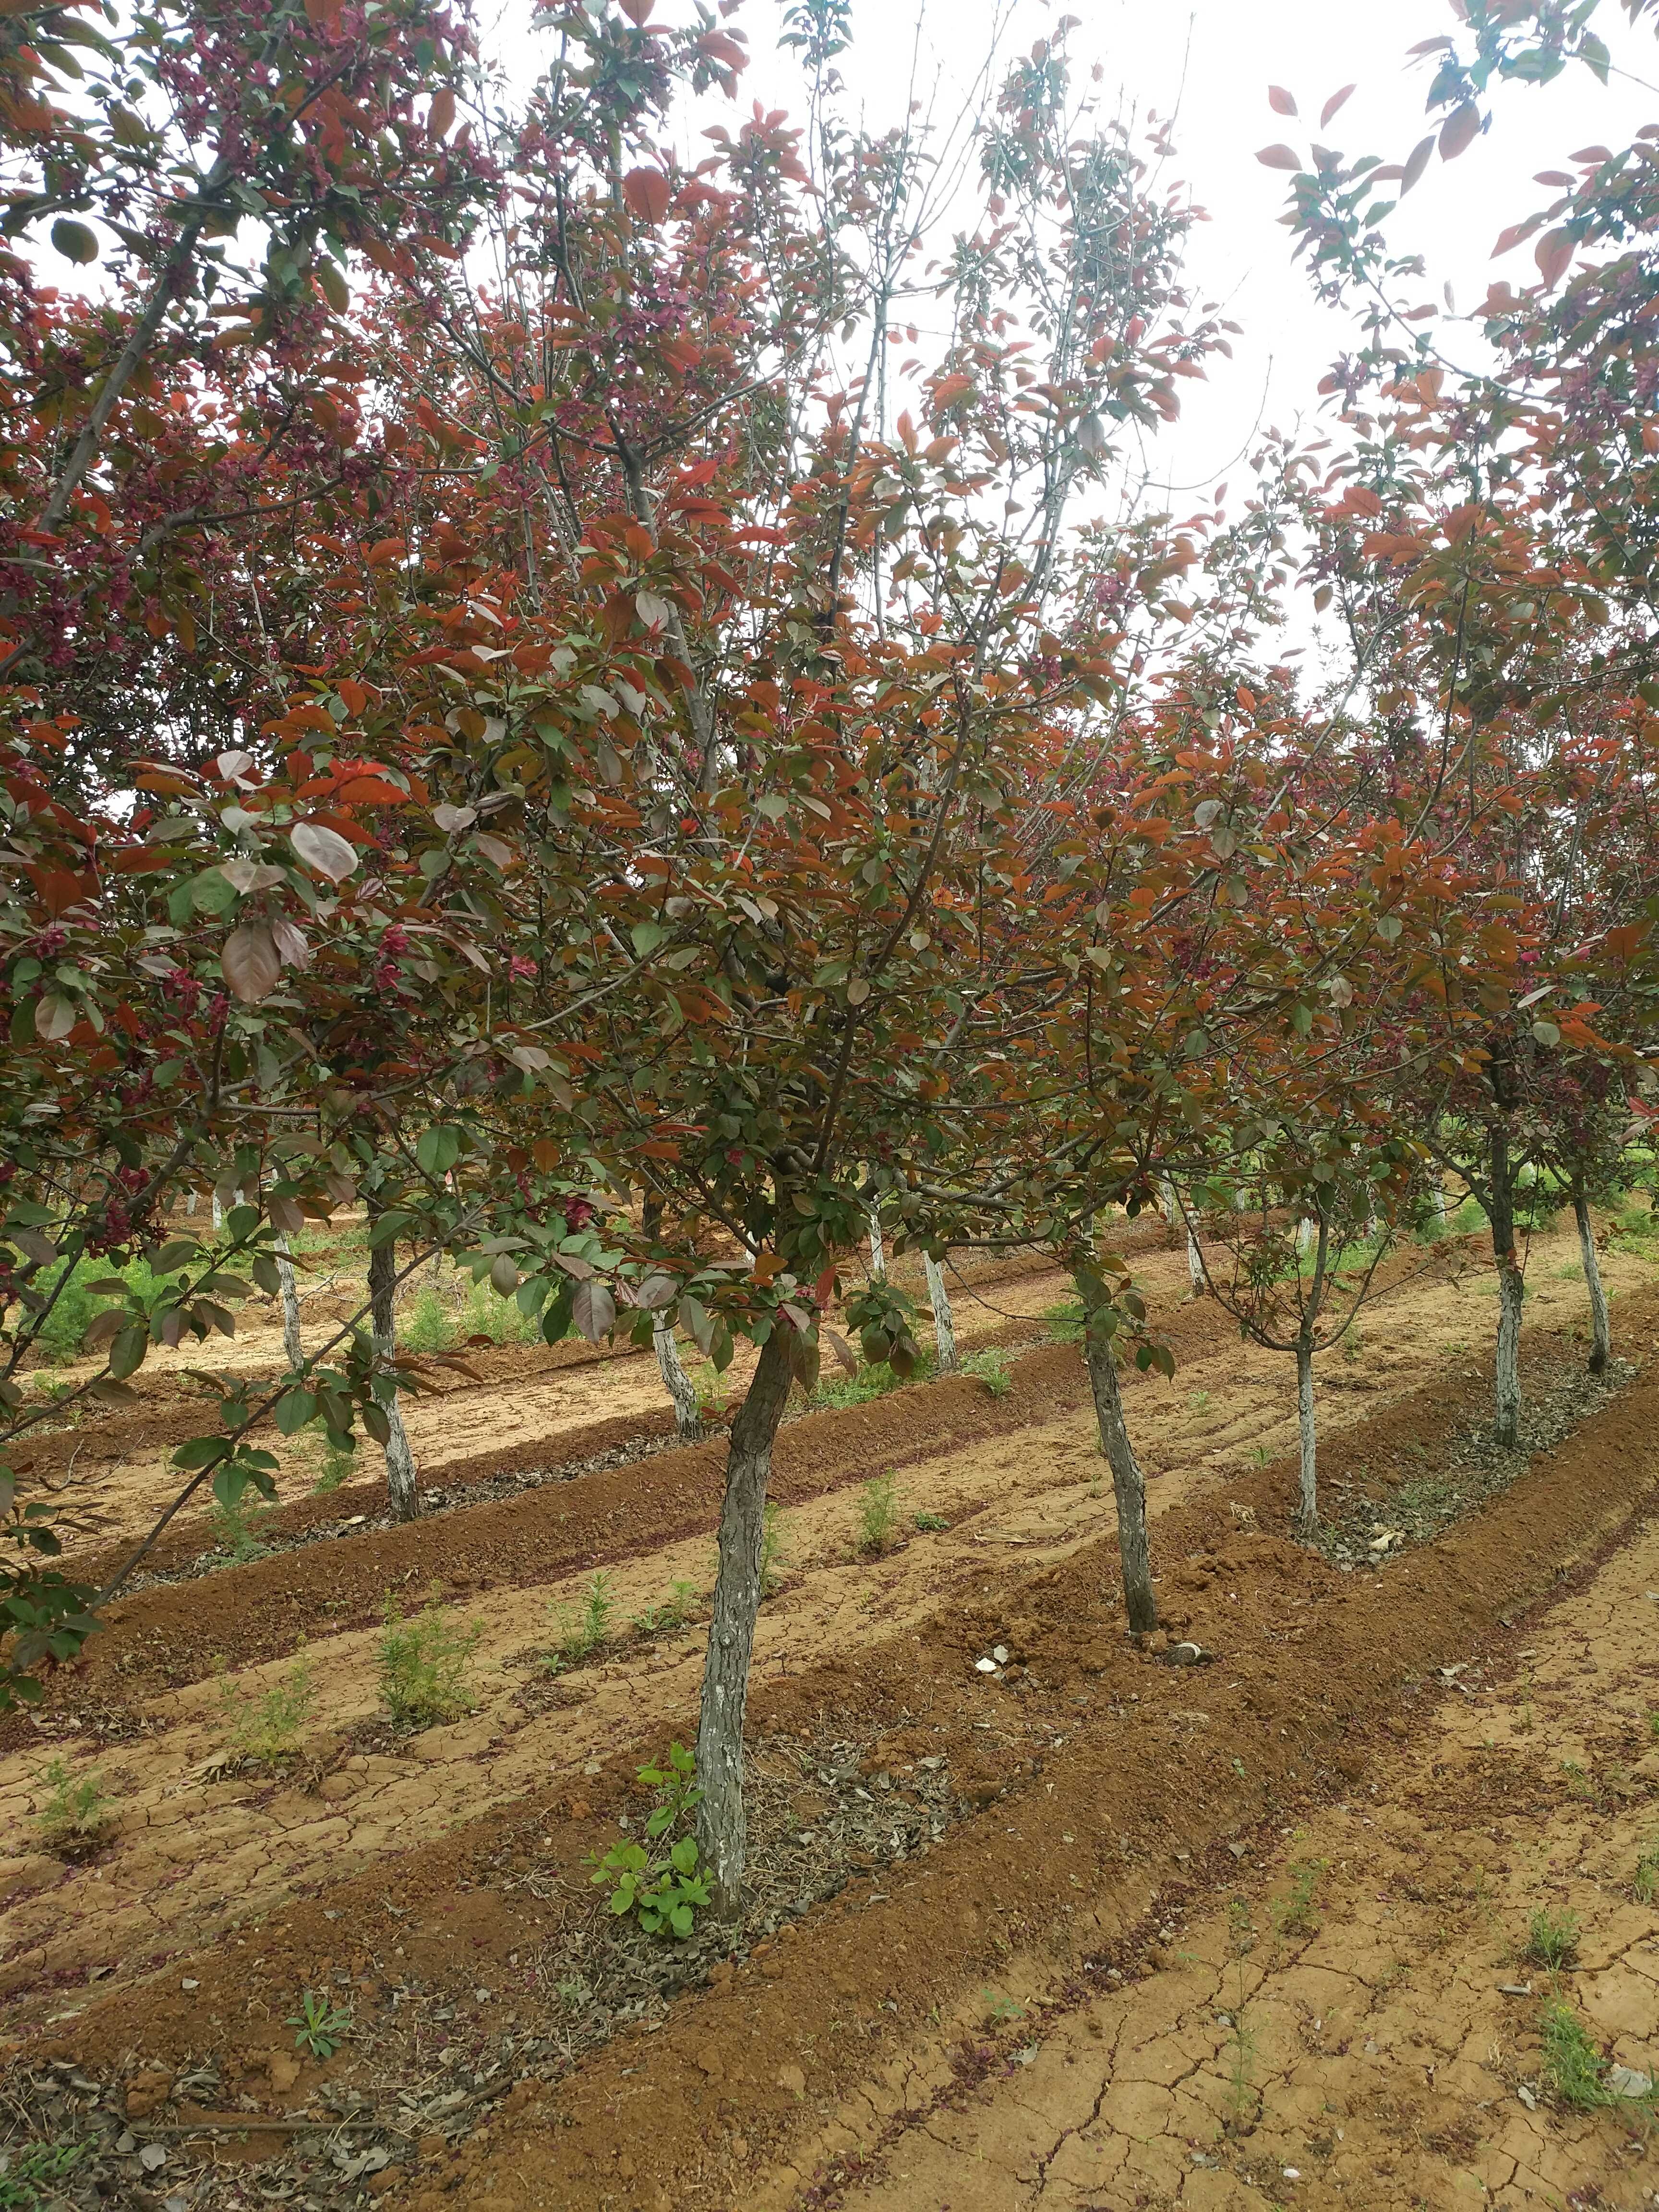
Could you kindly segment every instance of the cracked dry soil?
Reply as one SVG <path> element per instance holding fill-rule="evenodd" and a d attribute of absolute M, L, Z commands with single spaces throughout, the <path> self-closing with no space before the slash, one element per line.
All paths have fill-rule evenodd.
<path fill-rule="evenodd" d="M 889 2084 L 798 2156 L 797 2173 L 820 2176 L 806 2199 L 848 2212 L 1244 2212 L 1279 2205 L 1382 2212 L 1571 2206 L 1628 2212 L 1659 2201 L 1659 2114 L 1637 2098 L 1577 2112 L 1553 2088 L 1540 2034 L 1546 2004 L 1568 2007 L 1608 2066 L 1659 2077 L 1659 1523 L 1650 1522 L 1577 1593 L 1547 1611 L 1512 1657 L 1436 1668 L 1406 1697 L 1396 1748 L 1349 1797 L 1273 1836 L 1258 1864 L 1218 1851 L 1185 1893 L 1156 1911 L 1151 1969 L 1049 2019 L 1041 1996 L 985 1992 L 998 2061 L 975 2094 L 928 2101 L 911 2115 Z M 1576 1928 L 1571 1956 L 1553 1971 L 1528 1947 L 1540 1911 Z M 778 2212 L 799 2194 L 789 2177 L 737 2200 L 741 2212 Z"/>
<path fill-rule="evenodd" d="M 752 1709 L 757 1743 L 779 1757 L 830 1732 L 871 1747 L 865 1776 L 945 1766 L 956 1796 L 950 1826 L 716 1966 L 695 1989 L 586 2057 L 568 2051 L 556 1961 L 589 1890 L 586 1859 L 635 1803 L 632 1770 L 695 1710 L 695 1635 L 564 1678 L 545 1711 L 519 1697 L 547 1600 L 577 1595 L 576 1565 L 611 1564 L 624 1609 L 651 1598 L 708 1542 L 699 1465 L 683 1460 L 687 1531 L 642 1539 L 615 1503 L 672 1473 L 676 1455 L 573 1481 L 556 1510 L 590 1509 L 580 1540 L 514 1557 L 544 1504 L 535 1495 L 460 1510 L 420 1536 L 453 1563 L 471 1543 L 496 1576 L 477 1714 L 388 1758 L 331 1760 L 315 1799 L 198 1776 L 212 1740 L 210 1656 L 226 1635 L 255 1683 L 311 1621 L 335 1730 L 373 1704 L 371 1638 L 349 1622 L 347 1559 L 366 1591 L 385 1571 L 378 1541 L 318 1546 L 133 1601 L 128 1629 L 40 1723 L 37 1745 L 92 1737 L 112 1692 L 131 1814 L 106 1856 L 70 1870 L 15 1862 L 5 1978 L 30 2059 L 54 2057 L 170 2143 L 188 2134 L 195 2075 L 210 2063 L 254 2138 L 166 2171 L 192 2212 L 264 2201 L 444 2212 L 780 2212 L 833 2203 L 1126 2212 L 1138 2204 L 1523 2203 L 1545 2153 L 1620 2160 L 1637 2113 L 1563 2118 L 1540 2076 L 1537 1975 L 1511 1959 L 1537 1902 L 1569 1902 L 1582 1924 L 1569 1990 L 1593 2034 L 1635 2067 L 1653 2030 L 1596 2012 L 1605 1977 L 1641 1973 L 1642 1939 L 1613 1940 L 1573 1885 L 1648 1835 L 1659 1747 L 1639 1733 L 1655 1686 L 1659 1558 L 1627 1545 L 1633 1580 L 1597 1633 L 1591 1729 L 1579 1656 L 1552 1674 L 1545 1625 L 1496 1632 L 1651 1498 L 1659 1389 L 1637 1376 L 1478 1516 L 1374 1574 L 1346 1573 L 1285 1538 L 1288 1419 L 1282 1375 L 1187 1308 L 1179 1384 L 1135 1387 L 1131 1415 L 1152 1468 L 1165 1617 L 1222 1654 L 1191 1675 L 1123 1646 L 1111 1529 L 1074 1353 L 1027 1353 L 1010 1399 L 962 1415 L 960 1383 L 799 1424 L 783 1457 L 794 1585 L 768 1614 Z M 1480 1274 L 1414 1282 L 1327 1402 L 1332 1498 L 1389 1498 L 1477 1418 L 1488 1385 L 1468 1346 L 1485 1324 Z M 952 1527 L 872 1564 L 852 1547 L 858 1481 L 897 1458 L 908 1507 L 943 1505 Z M 258 2127 L 319 2130 L 343 2109 L 355 2142 L 381 2130 L 386 2163 L 354 2175 L 274 2159 Z M 298 1989 L 348 1990 L 354 2038 L 320 2070 L 283 2057 Z M 1530 1304 L 1529 1389 L 1568 1369 L 1578 1299 L 1550 1283 Z M 1309 2068 L 1353 2066 L 1382 2100 L 1353 2119 L 1310 2110 Z M 1659 1304 L 1633 1261 L 1617 1286 L 1621 1341 L 1639 1360 L 1653 1347 Z M 1502 2119 L 1536 2136 L 1534 2164 L 1483 2166 Z M 10 1805 L 26 1808 L 39 1749 L 0 1771 Z M 1015 1648 L 1006 1680 L 987 1684 L 973 1661 L 998 1640 Z M 1565 1851 L 1558 1896 L 1522 1846 Z M 1490 2014 L 1511 2039 L 1493 2057 L 1474 2055 Z M 1450 1720 L 1477 1710 L 1485 1734 L 1454 1741 Z M 1486 2068 L 1499 2089 L 1463 2088 L 1457 2065 Z M 148 1638 L 165 1641 L 167 1669 L 136 1664 Z"/>

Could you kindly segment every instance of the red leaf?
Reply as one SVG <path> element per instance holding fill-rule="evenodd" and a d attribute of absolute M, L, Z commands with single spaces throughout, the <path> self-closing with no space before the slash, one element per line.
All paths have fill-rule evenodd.
<path fill-rule="evenodd" d="M 661 222 L 668 212 L 672 194 L 668 179 L 658 169 L 640 167 L 629 172 L 623 180 L 623 200 L 632 213 L 642 220 L 653 224 Z"/>
<path fill-rule="evenodd" d="M 453 125 L 456 111 L 456 102 L 453 89 L 445 85 L 432 98 L 428 121 L 428 135 L 435 142 L 444 138 Z"/>
<path fill-rule="evenodd" d="M 1420 142 L 1413 150 L 1401 171 L 1401 197 L 1411 191 L 1424 173 L 1437 142 L 1435 135 L 1431 134 Z"/>
<path fill-rule="evenodd" d="M 1564 227 L 1547 233 L 1540 239 L 1535 250 L 1535 260 L 1546 288 L 1553 290 L 1565 273 L 1576 250 L 1576 243 L 1570 231 Z"/>
<path fill-rule="evenodd" d="M 1298 113 L 1297 105 L 1292 95 L 1282 87 L 1270 86 L 1268 89 L 1269 102 L 1275 112 L 1289 117 L 1296 117 Z"/>
<path fill-rule="evenodd" d="M 243 922 L 229 935 L 222 951 L 221 963 L 224 978 L 234 995 L 246 1003 L 255 1003 L 267 997 L 280 978 L 281 962 L 269 928 L 261 922 Z"/>
<path fill-rule="evenodd" d="M 1452 161 L 1468 149 L 1480 131 L 1481 119 L 1478 107 L 1473 101 L 1465 101 L 1449 118 L 1440 134 L 1439 147 L 1443 161 Z"/>
<path fill-rule="evenodd" d="M 1325 128 L 1337 112 L 1346 103 L 1356 88 L 1354 84 L 1351 83 L 1333 94 L 1325 104 L 1321 112 L 1320 119 L 1320 128 Z"/>
<path fill-rule="evenodd" d="M 1291 148 L 1282 143 L 1276 143 L 1257 152 L 1255 158 L 1263 165 L 1272 168 L 1296 172 L 1300 170 L 1303 166 L 1299 159 Z"/>
<path fill-rule="evenodd" d="M 636 27 L 642 27 L 649 19 L 653 10 L 654 0 L 619 0 L 623 11 Z"/>

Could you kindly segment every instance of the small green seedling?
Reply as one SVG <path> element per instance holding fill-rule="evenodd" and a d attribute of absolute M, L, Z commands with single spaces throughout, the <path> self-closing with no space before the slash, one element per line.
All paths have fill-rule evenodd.
<path fill-rule="evenodd" d="M 586 1661 L 607 1639 L 613 1608 L 611 1577 L 603 1571 L 596 1571 L 586 1586 L 580 1609 L 568 1605 L 558 1608 L 554 1616 L 554 1638 L 543 1662 L 549 1672 L 559 1673 Z"/>
<path fill-rule="evenodd" d="M 349 2012 L 334 2008 L 325 1991 L 319 1994 L 308 1989 L 302 1993 L 300 2012 L 288 2017 L 287 2024 L 296 2028 L 295 2045 L 316 2060 L 325 2060 L 334 2054 L 351 2027 Z"/>
<path fill-rule="evenodd" d="M 227 1552 L 234 1564 L 248 1564 L 265 1556 L 269 1547 L 260 1540 L 259 1532 L 271 1515 L 272 1508 L 257 1504 L 251 1492 L 230 1504 L 215 1498 L 207 1516 L 216 1548 Z"/>
<path fill-rule="evenodd" d="M 35 1817 L 37 1826 L 48 1846 L 59 1850 L 88 1846 L 104 1832 L 111 1817 L 110 1802 L 100 1776 L 88 1772 L 76 1778 L 60 1755 L 51 1761 L 40 1778 L 46 1794 Z"/>
<path fill-rule="evenodd" d="M 44 2212 L 65 2202 L 59 2186 L 82 2160 L 88 2147 L 85 2142 L 55 2146 L 43 2145 L 0 2153 L 0 2212 Z"/>
<path fill-rule="evenodd" d="M 1659 1902 L 1659 1840 L 1656 1840 L 1638 1859 L 1632 1882 L 1632 1893 L 1638 1902 L 1650 1905 Z"/>
<path fill-rule="evenodd" d="M 1304 1861 L 1291 1867 L 1291 1887 L 1288 1896 L 1273 1900 L 1271 1910 L 1276 1928 L 1280 1934 L 1310 1936 L 1317 1934 L 1321 1923 L 1314 1909 L 1315 1894 L 1327 1864 L 1325 1861 Z"/>
<path fill-rule="evenodd" d="M 1557 1914 L 1547 1907 L 1534 1912 L 1529 1925 L 1527 1955 L 1535 1963 L 1553 1972 L 1568 1966 L 1577 1954 L 1579 1928 L 1576 1916 L 1568 1910 Z"/>
<path fill-rule="evenodd" d="M 388 1593 L 383 1608 L 385 1628 L 379 1644 L 380 1693 L 394 1723 L 419 1729 L 454 1719 L 471 1710 L 474 1701 L 465 1684 L 466 1669 L 483 1632 L 483 1621 L 476 1619 L 463 1630 L 444 1612 L 434 1583 L 427 1605 L 419 1614 L 406 1620 L 395 1599 Z"/>
<path fill-rule="evenodd" d="M 896 1474 L 890 1470 L 864 1483 L 860 1492 L 859 1548 L 865 1553 L 883 1553 L 890 1547 L 899 1524 L 900 1514 L 896 1494 Z"/>
<path fill-rule="evenodd" d="M 924 1510 L 913 1516 L 913 1526 L 921 1533 L 934 1533 L 948 1531 L 952 1525 L 947 1518 L 932 1510 Z"/>
<path fill-rule="evenodd" d="M 669 1597 L 631 1617 L 631 1625 L 640 1635 L 647 1637 L 676 1633 L 684 1628 L 696 1607 L 698 1595 L 696 1584 L 689 1580 L 676 1580 L 672 1585 Z"/>
<path fill-rule="evenodd" d="M 694 1933 L 696 1911 L 711 1902 L 707 1881 L 697 1874 L 698 1850 L 694 1836 L 683 1832 L 702 1793 L 696 1785 L 696 1754 L 673 1743 L 665 1768 L 641 1767 L 637 1778 L 656 1792 L 656 1802 L 645 1823 L 646 1843 L 621 1842 L 593 1863 L 592 1885 L 610 1889 L 609 1908 L 616 1917 L 635 1916 L 647 1934 L 665 1932 L 682 1941 Z"/>
<path fill-rule="evenodd" d="M 1011 1358 L 1006 1351 L 994 1347 L 968 1353 L 959 1363 L 959 1372 L 979 1381 L 994 1400 L 1009 1396 L 1014 1386 Z"/>
<path fill-rule="evenodd" d="M 313 1486 L 313 1492 L 320 1494 L 330 1494 L 343 1486 L 355 1471 L 355 1451 L 349 1443 L 344 1446 L 330 1442 L 325 1446 L 318 1478 Z"/>
<path fill-rule="evenodd" d="M 1212 1402 L 1212 1395 L 1207 1389 L 1194 1389 L 1188 1393 L 1186 1401 L 1188 1410 L 1194 1413 L 1201 1416 L 1209 1411 Z"/>
<path fill-rule="evenodd" d="M 219 1680 L 218 1708 L 235 1755 L 273 1769 L 287 1765 L 299 1757 L 301 1731 L 311 1713 L 314 1696 L 310 1662 L 301 1655 L 283 1674 L 261 1692 L 249 1691 L 234 1681 L 222 1656 L 214 1662 Z"/>

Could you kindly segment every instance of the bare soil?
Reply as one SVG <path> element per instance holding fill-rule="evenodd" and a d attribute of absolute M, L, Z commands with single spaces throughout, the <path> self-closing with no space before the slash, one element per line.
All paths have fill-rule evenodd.
<path fill-rule="evenodd" d="M 141 1592 L 0 1759 L 5 2000 L 17 2140 L 85 2142 L 84 2176 L 195 2205 L 345 2204 L 729 2208 L 876 2201 L 937 2207 L 1258 2203 L 1457 2203 L 1468 2161 L 1492 2193 L 1583 2156 L 1608 2204 L 1635 2111 L 1565 2112 L 1540 2071 L 1537 1974 L 1505 1966 L 1534 1882 L 1580 1915 L 1579 1964 L 1563 1980 L 1604 2058 L 1640 2069 L 1653 2023 L 1632 2008 L 1659 1917 L 1613 1942 L 1581 1888 L 1635 1857 L 1659 1778 L 1640 1700 L 1659 1668 L 1659 1567 L 1640 1521 L 1653 1502 L 1652 1271 L 1633 1256 L 1613 1263 L 1621 1371 L 1591 1392 L 1581 1386 L 1580 1306 L 1559 1237 L 1535 1247 L 1525 1358 L 1538 1449 L 1468 1477 L 1489 1386 L 1490 1273 L 1449 1246 L 1369 1315 L 1359 1358 L 1322 1376 L 1326 1488 L 1352 1558 L 1325 1557 L 1291 1538 L 1293 1401 L 1282 1363 L 1244 1346 L 1209 1304 L 1179 1305 L 1178 1255 L 1140 1255 L 1182 1360 L 1175 1386 L 1137 1381 L 1127 1402 L 1150 1469 L 1164 1620 L 1216 1655 L 1192 1669 L 1124 1638 L 1109 1499 L 1076 1352 L 1058 1345 L 1021 1353 L 1006 1396 L 951 1379 L 792 1422 L 779 1443 L 782 1585 L 763 1609 L 751 1706 L 758 1873 L 745 1928 L 676 1950 L 610 1928 L 587 1865 L 644 1807 L 633 1770 L 693 1729 L 702 1632 L 629 1630 L 678 1582 L 708 1583 L 719 1443 L 635 1459 L 453 1507 L 413 1529 L 366 1528 Z M 380 1716 L 375 1620 L 387 1587 L 417 1599 L 433 1581 L 484 1629 L 463 1718 L 401 1736 Z M 301 1635 L 321 1689 L 293 1769 L 276 1775 L 227 1763 L 216 1655 L 249 1693 L 283 1676 Z M 115 1817 L 106 1842 L 74 1863 L 34 1846 L 27 1826 L 51 1756 L 104 1776 Z M 542 1666 L 554 1615 L 608 1573 L 613 1631 L 593 1660 L 556 1675 Z M 351 2027 L 326 2063 L 296 2058 L 289 2020 L 305 1989 L 330 1990 Z M 896 1468 L 903 1516 L 892 1550 L 859 1550 L 860 1486 Z M 1513 2041 L 1468 2092 L 1441 2046 L 1461 1990 L 1465 2057 L 1492 2015 Z M 1064 1287 L 1040 1277 L 998 1289 L 990 1328 L 1027 1328 Z M 1516 2112 L 1542 2146 L 1502 2179 Z M 1358 1539 L 1379 1524 L 1399 1534 L 1375 1570 Z M 1588 1724 L 1586 1654 L 1610 1703 Z M 1598 1978 L 1632 1975 L 1617 2021 Z M 1337 1992 L 1302 2019 L 1316 1972 Z"/>

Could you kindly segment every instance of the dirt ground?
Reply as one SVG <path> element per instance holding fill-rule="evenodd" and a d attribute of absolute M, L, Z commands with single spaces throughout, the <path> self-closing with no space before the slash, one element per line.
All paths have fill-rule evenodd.
<path fill-rule="evenodd" d="M 1510 1489 L 1459 1505 L 1490 1389 L 1491 1272 L 1450 1245 L 1401 1279 L 1321 1376 L 1326 1495 L 1356 1554 L 1326 1558 L 1289 1539 L 1293 1403 L 1282 1361 L 1244 1346 L 1212 1305 L 1181 1304 L 1185 1260 L 1152 1246 L 1138 1259 L 1182 1359 L 1175 1385 L 1135 1380 L 1126 1403 L 1150 1472 L 1164 1621 L 1218 1655 L 1192 1671 L 1123 1640 L 1110 1504 L 1079 1358 L 1065 1346 L 1019 1352 L 1006 1393 L 951 1378 L 790 1423 L 779 1443 L 780 1586 L 763 1610 L 753 1697 L 758 1900 L 738 1942 L 692 1945 L 674 1966 L 611 1949 L 585 1863 L 640 1804 L 633 1769 L 693 1729 L 721 1448 L 717 1440 L 465 1502 L 410 1529 L 352 1528 L 349 1492 L 319 1503 L 303 1542 L 241 1565 L 141 1590 L 0 1755 L 0 1959 L 16 2128 L 29 2140 L 114 2128 L 100 2173 L 143 2191 L 157 2145 L 184 2207 L 293 2202 L 774 2212 L 836 2203 L 930 2207 L 1462 2203 L 1643 2203 L 1647 2113 L 1634 2101 L 1581 2115 L 1550 2087 L 1539 2041 L 1550 1972 L 1522 1957 L 1534 1910 L 1577 1916 L 1559 1987 L 1606 2063 L 1656 2073 L 1659 1916 L 1633 1894 L 1638 1861 L 1659 1841 L 1659 1541 L 1647 1528 L 1659 1391 L 1638 1371 L 1659 1338 L 1653 1269 L 1633 1255 L 1609 1257 L 1621 1367 L 1588 1396 L 1580 1382 L 1583 1294 L 1562 1237 L 1534 1247 L 1526 1358 L 1538 1451 Z M 637 1358 L 514 1376 L 504 1371 L 424 1411 L 423 1459 L 489 1468 L 594 1430 L 661 1417 L 654 1368 Z M 432 1583 L 481 1631 L 466 1717 L 410 1735 L 380 1709 L 376 1619 L 388 1587 L 415 1603 Z M 301 1641 L 318 1691 L 294 1769 L 278 1776 L 228 1760 L 223 1703 L 284 1679 Z M 95 1850 L 70 1860 L 33 1844 L 45 1760 L 102 1776 L 116 1818 Z M 963 1342 L 1032 1335 L 1064 1284 L 1034 1273 L 991 1285 Z M 342 1990 L 353 2026 L 337 2058 L 302 2064 L 284 2022 L 304 1988 Z M 586 1664 L 550 1674 L 542 1656 L 602 1569 L 611 1634 Z M 898 1522 L 888 1549 L 861 1547 L 866 1484 L 892 1470 Z M 1416 1533 L 1373 1569 L 1363 1545 L 1372 1520 Z M 125 1513 L 149 1479 L 120 1462 L 103 1479 Z M 689 1583 L 680 1627 L 629 1626 Z"/>

